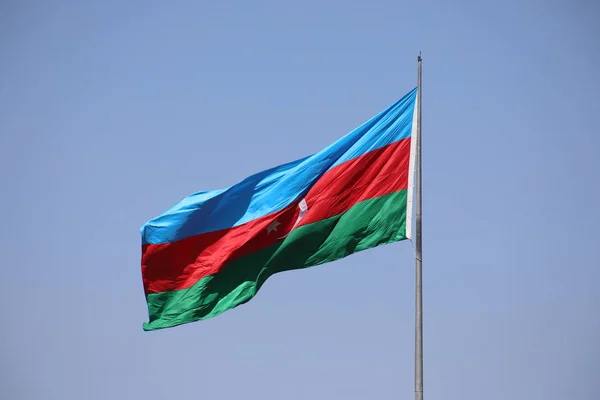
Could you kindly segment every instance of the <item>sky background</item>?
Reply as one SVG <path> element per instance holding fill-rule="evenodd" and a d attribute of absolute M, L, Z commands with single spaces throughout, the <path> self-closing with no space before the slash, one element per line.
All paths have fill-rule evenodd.
<path fill-rule="evenodd" d="M 512 400 L 600 399 L 600 178 L 600 6 L 593 1 L 367 1 L 48 1 L 2 0 L 0 4 L 0 203 L 2 212 L 0 238 L 0 398 L 8 400 L 185 399 L 413 399 L 414 263 L 411 243 L 403 242 L 369 250 L 330 264 L 273 276 L 251 302 L 213 319 L 155 332 L 142 332 L 147 315 L 140 274 L 140 226 L 194 191 L 226 187 L 253 173 L 316 152 L 388 106 L 416 86 L 416 55 L 423 50 L 424 310 L 425 399 Z"/>

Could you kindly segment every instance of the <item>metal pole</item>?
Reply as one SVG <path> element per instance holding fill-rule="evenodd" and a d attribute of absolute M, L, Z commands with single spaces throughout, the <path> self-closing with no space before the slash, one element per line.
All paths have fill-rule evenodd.
<path fill-rule="evenodd" d="M 415 400 L 423 400 L 423 327 L 422 304 L 422 177 L 421 142 L 421 124 L 422 70 L 422 60 L 420 52 L 418 58 L 418 84 L 417 101 L 416 105 L 417 109 L 416 132 L 416 192 L 415 221 L 416 219 L 415 252 L 416 281 L 415 300 Z"/>

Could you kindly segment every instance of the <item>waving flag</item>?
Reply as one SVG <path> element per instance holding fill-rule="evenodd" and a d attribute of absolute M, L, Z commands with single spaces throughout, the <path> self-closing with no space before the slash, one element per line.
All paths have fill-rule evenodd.
<path fill-rule="evenodd" d="M 417 92 L 416 88 L 394 104 L 326 148 L 310 156 L 255 174 L 226 189 L 198 192 L 187 197 L 163 214 L 144 224 L 142 228 L 142 274 L 150 321 L 144 324 L 144 330 L 157 330 L 216 316 L 250 300 L 270 276 L 279 272 L 313 266 L 337 260 L 359 251 L 409 238 L 410 232 L 412 173 L 414 150 L 411 140 Z"/>

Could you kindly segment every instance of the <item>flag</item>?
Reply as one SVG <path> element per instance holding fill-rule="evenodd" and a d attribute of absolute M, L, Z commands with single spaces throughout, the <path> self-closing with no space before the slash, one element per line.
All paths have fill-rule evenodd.
<path fill-rule="evenodd" d="M 144 330 L 155 330 L 214 317 L 252 299 L 268 278 L 275 273 L 314 266 L 340 259 L 359 251 L 410 238 L 412 191 L 412 167 L 414 155 L 413 126 L 417 89 L 413 89 L 398 101 L 326 148 L 310 156 L 257 173 L 225 189 L 198 192 L 188 196 L 163 214 L 147 222 L 141 227 L 142 243 L 141 270 L 150 321 L 143 325 Z"/>

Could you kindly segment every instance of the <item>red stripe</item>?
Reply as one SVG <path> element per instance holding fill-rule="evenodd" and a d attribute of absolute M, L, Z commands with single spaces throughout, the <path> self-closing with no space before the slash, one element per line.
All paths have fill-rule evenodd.
<path fill-rule="evenodd" d="M 231 261 L 276 243 L 293 228 L 299 214 L 298 202 L 274 213 L 232 228 L 198 235 L 173 243 L 143 245 L 142 250 L 142 272 L 144 287 L 147 294 L 188 288 L 205 276 L 215 274 L 225 265 Z M 305 225 L 337 215 L 346 211 L 358 202 L 408 188 L 410 137 L 403 140 L 375 150 L 336 166 L 319 179 L 306 195 L 305 199 L 308 205 L 308 210 L 298 225 Z M 268 232 L 268 226 L 274 221 L 278 222 L 277 230 Z"/>

